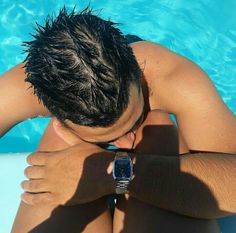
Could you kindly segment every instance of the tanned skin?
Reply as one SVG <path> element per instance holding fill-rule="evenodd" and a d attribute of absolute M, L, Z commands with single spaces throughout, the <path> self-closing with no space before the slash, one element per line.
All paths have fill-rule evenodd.
<path fill-rule="evenodd" d="M 236 150 L 236 121 L 234 116 L 223 102 L 209 78 L 197 65 L 161 46 L 150 42 L 136 42 L 131 45 L 137 60 L 144 73 L 143 87 L 144 91 L 144 102 L 149 105 L 151 120 L 147 123 L 160 125 L 164 123 L 173 126 L 167 113 L 173 113 L 176 117 L 178 125 L 180 147 L 176 154 L 191 151 L 210 151 L 215 153 L 201 153 L 178 156 L 178 161 L 174 156 L 166 158 L 165 153 L 160 153 L 156 147 L 152 146 L 152 152 L 148 151 L 151 145 L 140 144 L 144 137 L 142 132 L 136 142 L 137 149 L 141 145 L 142 151 L 137 151 L 133 154 L 150 154 L 147 156 L 137 157 L 137 179 L 131 183 L 129 196 L 119 198 L 112 225 L 111 220 L 105 209 L 105 199 L 97 199 L 98 205 L 94 204 L 94 208 L 100 209 L 101 222 L 94 218 L 95 226 L 106 227 L 101 232 L 120 232 L 121 228 L 125 232 L 130 232 L 131 228 L 134 232 L 147 232 L 136 222 L 124 221 L 125 217 L 136 214 L 139 220 L 138 208 L 146 214 L 142 216 L 156 216 L 156 219 L 145 218 L 146 222 L 142 222 L 142 226 L 150 225 L 155 232 L 167 232 L 171 229 L 179 229 L 179 232 L 194 232 L 196 226 L 200 227 L 197 232 L 218 232 L 217 225 L 214 220 L 208 220 L 236 212 L 236 206 L 231 203 L 236 203 L 235 177 L 236 158 L 234 154 Z M 25 75 L 22 63 L 5 73 L 0 80 L 0 98 L 2 102 L 0 109 L 1 135 L 15 124 L 25 119 L 39 115 L 49 115 L 47 109 L 38 103 L 37 99 L 24 81 Z M 181 171 L 192 176 L 196 177 L 208 187 L 216 201 L 218 208 L 211 208 L 207 213 L 201 205 L 205 197 L 201 196 L 202 191 L 193 194 L 191 188 L 185 190 L 185 205 L 180 196 L 176 195 L 171 188 L 166 190 L 154 186 L 148 182 L 149 176 L 145 177 L 147 165 L 154 164 L 152 177 L 159 179 L 162 184 L 172 181 L 185 188 L 189 186 L 183 178 L 176 173 L 165 173 L 176 166 L 176 160 L 180 165 Z M 46 208 L 41 205 L 40 199 L 32 199 L 29 194 L 24 200 L 27 204 L 22 203 L 17 216 L 12 232 L 28 232 L 48 218 L 57 205 Z M 67 147 L 69 139 L 52 137 L 53 130 L 47 129 L 41 143 L 41 149 L 59 150 Z M 114 193 L 114 183 L 106 178 L 107 186 L 107 194 Z M 31 165 L 39 164 L 36 160 L 40 157 L 35 154 L 28 159 Z M 124 137 L 119 140 L 121 147 L 129 141 L 131 137 Z M 78 232 L 93 232 L 89 227 L 88 218 L 84 220 L 88 227 Z M 80 148 L 73 147 L 74 152 L 90 146 L 81 144 Z M 32 179 L 32 174 L 39 176 L 35 170 L 31 169 L 31 174 L 27 176 Z M 60 153 L 54 151 L 53 155 L 55 161 Z M 189 203 L 193 203 L 199 198 L 199 203 L 190 207 Z M 73 222 L 72 212 L 66 215 Z M 169 218 L 175 225 L 171 226 L 167 224 Z M 25 186 L 25 191 L 37 191 Z M 81 210 L 80 201 L 75 212 Z M 8 93 L 14 93 L 13 97 L 9 98 Z M 145 136 L 153 138 L 153 133 Z M 31 217 L 32 221 L 28 222 L 27 216 Z M 189 218 L 181 215 L 193 217 L 196 219 Z M 65 201 L 58 199 L 58 203 Z M 38 206 L 33 204 L 37 200 Z M 19 111 L 15 114 L 16 107 Z M 46 155 L 41 154 L 41 159 Z M 161 221 L 157 224 L 158 217 Z M 115 127 L 113 131 L 119 131 Z M 89 192 L 87 196 L 93 196 Z M 60 156 L 68 151 L 65 150 Z M 147 192 L 148 187 L 152 188 Z M 50 233 L 50 226 L 47 225 Z M 212 178 L 208 174 L 213 174 Z M 36 209 L 38 214 L 34 214 Z M 161 140 L 162 137 L 156 139 Z M 112 155 L 109 159 L 113 159 Z"/>

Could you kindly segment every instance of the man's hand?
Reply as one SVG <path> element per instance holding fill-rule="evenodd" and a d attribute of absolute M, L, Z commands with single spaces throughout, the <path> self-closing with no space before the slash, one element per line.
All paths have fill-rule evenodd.
<path fill-rule="evenodd" d="M 40 152 L 34 153 L 28 156 L 28 163 L 31 165 L 25 169 L 25 174 L 29 180 L 22 182 L 22 186 L 25 192 L 22 195 L 22 200 L 29 205 L 69 205 L 87 203 L 114 192 L 114 182 L 112 176 L 108 174 L 108 167 L 111 166 L 111 162 L 114 158 L 113 153 L 102 149 L 94 145 L 86 143 L 81 143 L 65 150 L 53 152 Z"/>

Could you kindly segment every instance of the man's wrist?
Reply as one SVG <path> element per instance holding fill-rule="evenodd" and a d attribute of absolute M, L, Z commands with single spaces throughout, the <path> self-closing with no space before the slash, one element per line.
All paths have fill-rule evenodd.
<path fill-rule="evenodd" d="M 116 182 L 113 177 L 112 170 L 113 170 L 113 166 L 112 164 L 114 160 L 116 155 L 116 151 L 107 151 L 106 154 L 106 159 L 110 160 L 109 161 L 109 164 L 107 168 L 107 175 L 105 180 L 104 181 L 104 186 L 107 187 L 107 195 L 116 193 Z M 129 153 L 129 155 L 133 163 L 133 167 L 135 165 L 136 161 L 136 157 L 134 153 Z"/>
<path fill-rule="evenodd" d="M 131 176 L 128 182 L 128 177 L 123 182 L 118 179 L 118 180 L 115 178 L 114 177 L 113 171 L 114 167 L 113 161 L 116 160 L 118 161 L 122 159 L 123 154 L 126 154 L 126 152 L 111 151 L 108 152 L 110 152 L 110 156 L 108 157 L 112 157 L 112 161 L 110 161 L 107 171 L 107 172 L 109 175 L 109 192 L 108 194 L 116 193 L 121 194 L 124 192 L 122 191 L 128 192 L 129 192 L 129 183 L 133 181 L 132 180 L 134 177 L 134 165 L 136 161 L 136 159 L 135 155 L 130 153 L 131 152 L 127 152 L 129 154 L 127 154 L 130 159 L 132 164 L 130 164 L 132 171 L 129 172 L 131 172 Z M 126 181 L 128 184 L 126 187 Z M 118 152 L 118 154 L 116 153 Z M 122 157 L 119 157 L 120 156 Z M 126 191 L 125 190 L 126 188 Z"/>

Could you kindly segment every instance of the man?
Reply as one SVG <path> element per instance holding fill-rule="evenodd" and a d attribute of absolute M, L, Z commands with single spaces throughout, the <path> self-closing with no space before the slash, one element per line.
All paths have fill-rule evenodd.
<path fill-rule="evenodd" d="M 29 54 L 26 60 L 27 81 L 33 85 L 35 93 L 44 104 L 39 104 L 29 88 L 29 84 L 24 82 L 25 74 L 21 64 L 6 73 L 1 80 L 1 99 L 4 100 L 0 108 L 0 122 L 4 122 L 0 130 L 2 134 L 14 124 L 27 118 L 41 115 L 54 116 L 58 119 L 49 125 L 38 149 L 40 152 L 28 156 L 29 167 L 25 170 L 29 181 L 23 182 L 22 186 L 25 191 L 12 232 L 121 232 L 215 232 L 220 232 L 214 218 L 236 213 L 236 171 L 235 142 L 236 121 L 234 116 L 225 105 L 207 76 L 201 69 L 188 60 L 156 44 L 149 42 L 139 42 L 132 44 L 130 48 L 124 38 L 111 22 L 105 21 L 95 16 L 88 10 L 78 14 L 68 14 L 63 9 L 53 22 L 47 21 L 45 28 L 40 27 L 34 41 L 29 43 Z M 115 193 L 116 184 L 111 175 L 111 163 L 116 155 L 96 145 L 107 143 L 123 149 L 133 149 L 131 156 L 135 165 L 135 178 L 130 182 L 128 194 L 118 196 L 116 208 L 113 221 L 106 207 L 106 196 Z M 179 130 L 179 136 L 168 114 L 173 113 L 176 117 Z M 15 99 L 6 98 L 8 91 L 15 94 Z M 18 111 L 15 115 L 11 114 L 14 104 L 18 106 Z M 178 156 L 189 151 L 194 153 Z"/>

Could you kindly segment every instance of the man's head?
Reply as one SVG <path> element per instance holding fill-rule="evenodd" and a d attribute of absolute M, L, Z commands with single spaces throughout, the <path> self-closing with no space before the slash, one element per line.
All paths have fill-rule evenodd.
<path fill-rule="evenodd" d="M 130 100 L 130 90 L 132 86 L 140 91 L 140 87 L 141 71 L 129 46 L 125 38 L 113 22 L 106 21 L 92 14 L 91 10 L 87 9 L 77 14 L 73 11 L 69 15 L 64 7 L 55 19 L 47 18 L 45 26 L 38 25 L 37 32 L 34 36 L 35 40 L 27 43 L 29 53 L 26 59 L 26 69 L 27 77 L 26 81 L 31 83 L 34 89 L 35 93 L 52 114 L 62 122 L 68 120 L 75 124 L 83 126 L 98 127 L 108 127 L 113 125 L 121 116 L 127 108 Z"/>
<path fill-rule="evenodd" d="M 129 105 L 121 116 L 112 126 L 104 127 L 92 127 L 80 125 L 75 124 L 68 120 L 65 120 L 63 123 L 64 126 L 81 140 L 87 142 L 98 145 L 103 146 L 113 145 L 119 148 L 132 149 L 134 145 L 136 136 L 136 132 L 139 127 L 143 122 L 146 116 L 144 106 L 144 101 L 142 93 L 133 84 L 130 89 L 130 94 Z M 58 132 L 57 127 L 58 126 L 54 127 L 57 133 Z M 56 122 L 58 125 L 58 121 L 53 121 Z"/>

